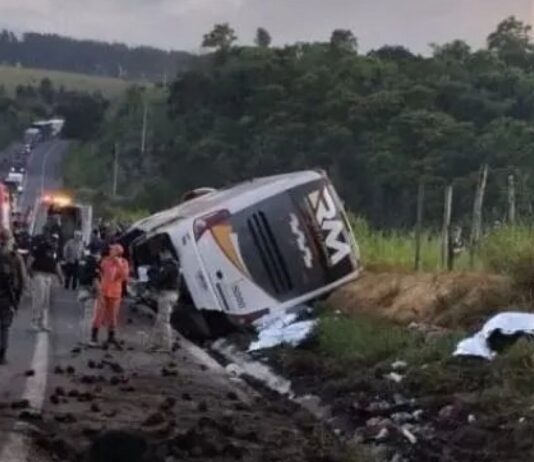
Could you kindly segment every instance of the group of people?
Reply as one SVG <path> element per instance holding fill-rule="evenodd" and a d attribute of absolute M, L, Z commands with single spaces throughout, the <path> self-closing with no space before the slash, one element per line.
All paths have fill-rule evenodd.
<path fill-rule="evenodd" d="M 30 330 L 34 332 L 50 332 L 49 314 L 52 288 L 55 280 L 67 290 L 79 290 L 78 299 L 82 308 L 81 321 L 81 342 L 89 346 L 99 345 L 101 331 L 107 330 L 106 343 L 118 345 L 117 336 L 120 309 L 130 271 L 128 261 L 123 257 L 124 249 L 120 244 L 107 242 L 100 238 L 98 230 L 94 232 L 90 243 L 86 246 L 79 230 L 62 246 L 60 236 L 53 227 L 45 227 L 42 234 L 32 239 L 28 257 L 25 262 L 17 251 L 13 237 L 9 232 L 0 230 L 0 364 L 5 364 L 8 345 L 9 329 L 25 288 L 31 289 L 32 305 L 32 318 Z M 179 296 L 180 274 L 177 259 L 169 249 L 162 249 L 155 263 L 148 271 L 148 288 L 156 294 L 158 309 L 150 337 L 149 350 L 156 352 L 171 352 L 173 345 L 173 334 L 171 326 L 171 315 Z"/>

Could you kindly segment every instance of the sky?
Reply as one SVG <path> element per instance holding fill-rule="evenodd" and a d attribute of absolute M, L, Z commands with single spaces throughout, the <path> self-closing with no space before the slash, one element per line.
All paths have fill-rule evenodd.
<path fill-rule="evenodd" d="M 264 27 L 271 33 L 274 43 L 279 45 L 299 41 L 326 41 L 335 28 L 351 29 L 358 38 L 363 52 L 386 44 L 406 46 L 415 52 L 429 53 L 429 43 L 442 43 L 458 38 L 465 40 L 474 47 L 482 46 L 486 37 L 502 19 L 512 14 L 527 22 L 534 22 L 534 0 L 0 0 L 0 27 L 18 32 L 31 31 L 55 33 L 72 37 L 124 42 L 133 45 L 148 45 L 169 49 L 195 51 L 199 49 L 203 34 L 209 31 L 215 23 L 228 22 L 235 29 L 241 44 L 252 43 L 257 27 Z"/>

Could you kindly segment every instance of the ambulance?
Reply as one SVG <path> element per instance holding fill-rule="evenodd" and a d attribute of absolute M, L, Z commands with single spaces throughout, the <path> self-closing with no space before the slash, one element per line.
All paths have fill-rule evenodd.
<path fill-rule="evenodd" d="M 81 231 L 85 243 L 89 244 L 91 236 L 92 224 L 92 206 L 75 202 L 70 196 L 60 193 L 47 193 L 37 199 L 35 204 L 30 214 L 30 222 L 29 229 L 31 237 L 41 234 L 47 224 L 53 223 L 57 225 L 60 232 L 62 243 L 66 243 L 69 239 L 73 237 L 75 231 Z"/>

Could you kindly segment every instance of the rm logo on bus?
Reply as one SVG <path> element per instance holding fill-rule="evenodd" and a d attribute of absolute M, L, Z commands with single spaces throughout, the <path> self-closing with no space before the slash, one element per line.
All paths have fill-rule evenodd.
<path fill-rule="evenodd" d="M 325 243 L 329 253 L 329 261 L 332 266 L 336 265 L 346 257 L 351 255 L 351 246 L 346 241 L 343 222 L 339 219 L 335 202 L 329 190 L 325 187 L 322 191 L 315 191 L 309 194 L 309 199 L 315 214 L 315 217 L 325 237 Z"/>

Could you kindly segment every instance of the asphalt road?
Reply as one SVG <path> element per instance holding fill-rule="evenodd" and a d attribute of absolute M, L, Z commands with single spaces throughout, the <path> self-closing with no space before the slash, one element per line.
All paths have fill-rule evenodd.
<path fill-rule="evenodd" d="M 73 461 L 86 460 L 84 455 L 94 442 L 94 436 L 113 430 L 140 432 L 157 455 L 145 454 L 143 462 L 213 461 L 222 462 L 239 460 L 270 462 L 280 461 L 339 460 L 330 456 L 339 453 L 337 441 L 325 428 L 284 398 L 268 395 L 264 399 L 239 379 L 235 368 L 222 366 L 201 349 L 177 335 L 178 351 L 165 354 L 147 353 L 148 337 L 153 320 L 124 306 L 118 336 L 124 343 L 121 349 L 94 348 L 73 350 L 80 338 L 80 307 L 73 293 L 55 287 L 50 316 L 51 333 L 29 333 L 31 310 L 29 298 L 24 299 L 11 331 L 12 339 L 7 366 L 0 366 L 0 462 L 50 462 L 54 460 Z M 68 150 L 68 144 L 60 140 L 40 145 L 31 156 L 22 206 L 32 206 L 41 193 L 61 186 L 61 160 Z M 128 445 L 121 439 L 105 442 L 105 451 L 132 451 L 137 445 Z M 117 457 L 91 458 L 90 462 L 116 462 Z"/>
<path fill-rule="evenodd" d="M 31 317 L 31 303 L 29 297 L 24 298 L 11 330 L 11 343 L 8 355 L 9 365 L 0 367 L 0 402 L 9 403 L 20 400 L 28 400 L 31 407 L 37 411 L 42 408 L 47 391 L 49 364 L 68 353 L 77 340 L 78 330 L 78 318 L 77 307 L 74 295 L 58 287 L 54 291 L 54 298 L 50 315 L 51 333 L 30 333 L 28 329 Z M 68 143 L 60 139 L 40 144 L 33 152 L 29 161 L 23 196 L 21 202 L 21 210 L 33 206 L 37 198 L 45 191 L 57 189 L 62 186 L 61 165 L 63 157 L 68 152 Z M 19 414 L 6 412 L 0 416 L 0 462 L 15 462 L 33 459 L 17 418 Z M 30 370 L 34 371 L 32 377 L 25 374 Z"/>

